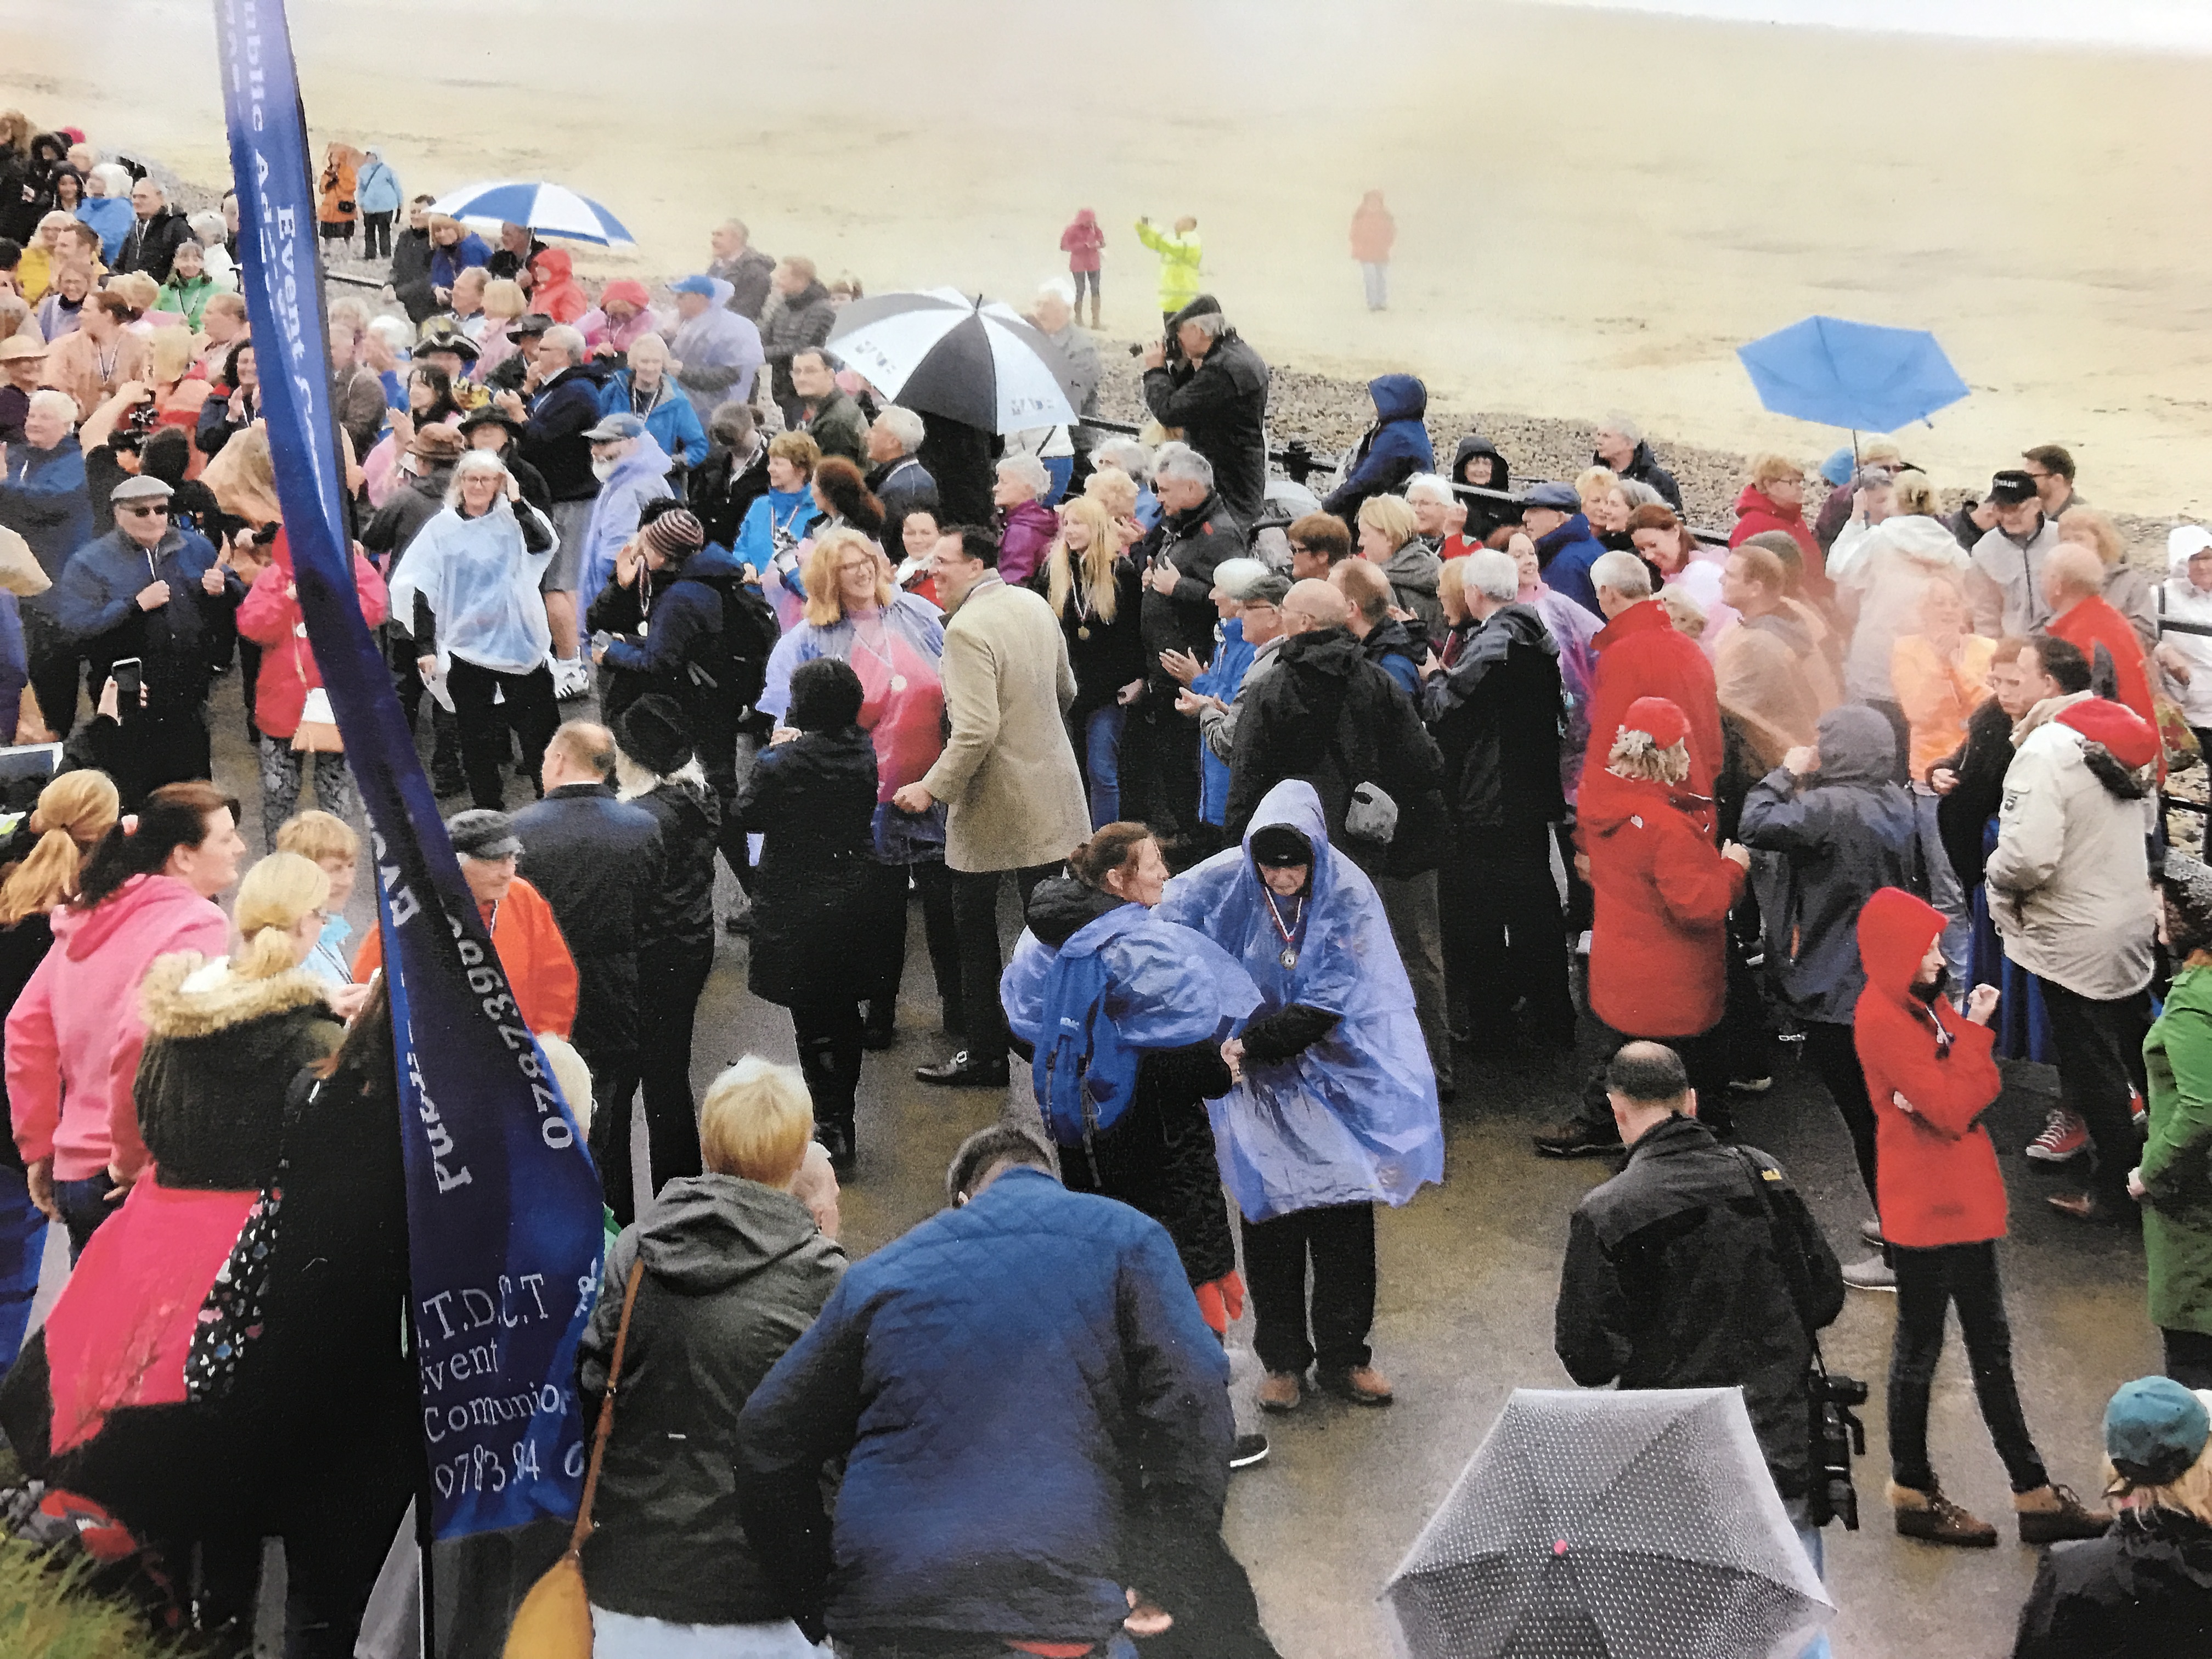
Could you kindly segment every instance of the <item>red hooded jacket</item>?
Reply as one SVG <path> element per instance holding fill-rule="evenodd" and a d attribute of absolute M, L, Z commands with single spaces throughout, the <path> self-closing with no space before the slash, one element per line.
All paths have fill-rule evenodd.
<path fill-rule="evenodd" d="M 1946 996 L 1928 1004 L 1911 994 L 1911 985 L 1929 948 L 1942 932 L 1946 919 L 1932 906 L 1899 888 L 1883 888 L 1875 892 L 1859 915 L 1857 932 L 1867 982 L 1856 1005 L 1853 1038 L 1878 1122 L 1878 1205 L 1884 1237 L 1895 1246 L 1928 1248 L 1994 1240 L 2007 1231 L 2007 1194 L 1990 1136 L 1978 1121 L 2002 1089 L 1989 1027 L 1966 1020 Z M 1911 1104 L 1909 1113 L 1895 1103 L 1899 1095 Z"/>
<path fill-rule="evenodd" d="M 550 248 L 538 252 L 530 262 L 533 282 L 529 298 L 532 310 L 552 318 L 556 324 L 573 325 L 592 308 L 590 300 L 573 278 L 571 257 L 565 249 Z"/>
<path fill-rule="evenodd" d="M 1746 485 L 1735 503 L 1738 519 L 1728 542 L 1731 548 L 1741 546 L 1755 534 L 1779 531 L 1791 536 L 1802 554 L 1802 583 L 1806 597 L 1822 606 L 1831 602 L 1835 589 L 1825 573 L 1825 559 L 1819 543 L 1804 520 L 1802 506 L 1785 510 L 1756 486 Z"/>
<path fill-rule="evenodd" d="M 1714 847 L 1708 802 L 1680 795 L 1664 785 L 1593 772 L 1578 806 L 1595 900 L 1589 991 L 1592 1010 L 1610 1026 L 1632 1036 L 1663 1039 L 1698 1035 L 1718 1024 L 1725 1003 L 1725 917 L 1744 888 L 1745 871 Z"/>
<path fill-rule="evenodd" d="M 288 538 L 281 530 L 270 548 L 271 561 L 257 577 L 236 614 L 239 633 L 263 647 L 255 690 L 254 714 L 258 729 L 269 737 L 289 741 L 297 732 L 307 694 L 324 683 L 307 637 L 303 614 L 296 596 Z M 351 556 L 356 594 L 364 621 L 373 629 L 386 620 L 388 609 L 387 588 L 374 567 L 357 552 Z"/>
<path fill-rule="evenodd" d="M 1074 220 L 1064 229 L 1060 243 L 1061 250 L 1069 253 L 1071 271 L 1098 271 L 1104 238 L 1092 210 L 1085 209 L 1078 211 Z"/>
<path fill-rule="evenodd" d="M 1724 756 L 1714 667 L 1696 642 L 1677 630 L 1663 605 L 1655 599 L 1636 603 L 1613 618 L 1591 641 L 1598 657 L 1590 690 L 1589 741 L 1583 775 L 1591 779 L 1605 770 L 1620 727 L 1632 704 L 1644 696 L 1664 698 L 1676 705 L 1688 721 L 1691 773 L 1687 787 L 1698 795 L 1711 797 Z"/>

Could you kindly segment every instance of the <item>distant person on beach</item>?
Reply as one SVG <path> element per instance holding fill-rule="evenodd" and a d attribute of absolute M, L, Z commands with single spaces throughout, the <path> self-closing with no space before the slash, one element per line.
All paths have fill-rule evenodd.
<path fill-rule="evenodd" d="M 1091 327 L 1095 330 L 1100 326 L 1100 276 L 1104 236 L 1092 210 L 1084 207 L 1063 231 L 1059 246 L 1069 255 L 1073 288 L 1073 308 L 1079 313 L 1087 283 L 1091 301 Z"/>
<path fill-rule="evenodd" d="M 427 194 L 418 194 L 409 203 L 406 227 L 393 239 L 387 285 L 390 295 L 405 311 L 410 322 L 418 327 L 439 309 L 431 275 L 433 248 L 430 208 L 434 198 Z"/>
<path fill-rule="evenodd" d="M 361 151 L 348 144 L 334 143 L 328 147 L 325 167 L 319 180 L 318 216 L 323 241 L 343 240 L 347 257 L 352 257 L 358 210 L 356 195 L 358 167 L 365 158 Z"/>
<path fill-rule="evenodd" d="M 1382 191 L 1367 191 L 1352 219 L 1351 229 L 1352 257 L 1361 264 L 1368 309 L 1372 312 L 1388 308 L 1388 267 L 1395 237 L 1395 219 L 1384 205 Z"/>
<path fill-rule="evenodd" d="M 398 176 L 383 157 L 381 147 L 373 145 L 366 148 L 364 162 L 356 171 L 355 199 L 360 213 L 363 235 L 362 256 L 369 260 L 388 258 L 392 255 L 392 228 L 404 196 Z"/>
<path fill-rule="evenodd" d="M 742 220 L 731 217 L 709 234 L 712 258 L 704 272 L 710 278 L 730 283 L 732 291 L 726 307 L 757 325 L 769 298 L 775 263 L 769 255 L 750 246 L 748 228 Z"/>
<path fill-rule="evenodd" d="M 1141 217 L 1136 222 L 1136 233 L 1142 244 L 1160 256 L 1158 296 L 1164 319 L 1171 325 L 1176 315 L 1199 296 L 1202 246 L 1195 217 L 1186 215 L 1175 221 L 1171 233 L 1163 233 L 1148 218 Z"/>

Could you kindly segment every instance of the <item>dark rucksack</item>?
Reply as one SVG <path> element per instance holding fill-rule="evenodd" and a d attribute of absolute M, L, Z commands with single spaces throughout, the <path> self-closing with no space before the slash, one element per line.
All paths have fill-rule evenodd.
<path fill-rule="evenodd" d="M 693 683 L 724 698 L 732 711 L 751 707 L 764 689 L 768 659 L 781 636 L 781 627 L 773 608 L 744 578 L 740 570 L 716 574 L 687 573 L 685 579 L 698 582 L 716 592 L 722 601 L 722 626 L 709 645 L 703 645 L 686 665 Z"/>

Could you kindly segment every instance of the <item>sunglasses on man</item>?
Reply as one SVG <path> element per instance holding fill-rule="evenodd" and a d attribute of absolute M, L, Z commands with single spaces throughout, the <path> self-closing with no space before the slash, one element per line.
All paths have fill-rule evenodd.
<path fill-rule="evenodd" d="M 135 518 L 155 517 L 167 517 L 171 510 L 166 504 L 126 506 L 117 509 L 120 513 Z"/>

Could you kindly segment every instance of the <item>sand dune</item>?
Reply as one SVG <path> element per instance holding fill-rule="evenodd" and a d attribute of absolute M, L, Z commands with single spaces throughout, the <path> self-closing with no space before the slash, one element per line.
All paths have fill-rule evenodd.
<path fill-rule="evenodd" d="M 771 252 L 805 251 L 879 288 L 948 283 L 1018 298 L 1060 267 L 1056 234 L 1075 206 L 1094 206 L 1109 228 L 1108 319 L 1133 329 L 1152 307 L 1152 266 L 1127 231 L 1137 212 L 1200 216 L 1210 282 L 1271 360 L 1339 373 L 1411 368 L 1458 404 L 1563 415 L 1628 407 L 1657 433 L 1732 449 L 1771 442 L 1823 453 L 1837 434 L 1760 413 L 1730 348 L 1813 311 L 1936 329 L 1977 394 L 1911 443 L 1951 483 L 1968 482 L 2039 440 L 2074 446 L 2093 499 L 2148 513 L 2210 508 L 2212 179 L 2197 161 L 2212 60 L 1788 28 L 1472 0 L 1407 0 L 1357 7 L 1306 0 L 1218 0 L 1201 11 L 1156 0 L 1088 9 L 956 3 L 821 9 L 669 0 L 617 10 L 571 0 L 483 0 L 463 13 L 427 0 L 297 0 L 293 25 L 317 136 L 382 142 L 410 189 L 505 174 L 553 175 L 610 203 L 644 240 L 633 266 L 665 271 L 695 260 L 715 218 L 740 211 Z M 200 0 L 132 0 L 126 49 L 46 0 L 0 0 L 8 100 L 208 178 L 224 167 L 210 8 Z M 1345 231 L 1365 187 L 1385 188 L 1401 228 L 1389 313 L 1365 313 Z"/>

